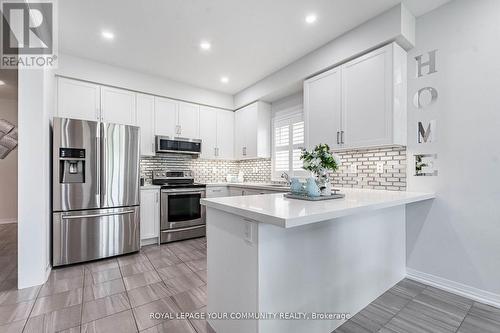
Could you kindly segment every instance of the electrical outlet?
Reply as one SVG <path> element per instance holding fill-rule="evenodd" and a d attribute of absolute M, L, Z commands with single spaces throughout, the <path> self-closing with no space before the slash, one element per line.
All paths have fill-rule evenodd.
<path fill-rule="evenodd" d="M 384 172 L 384 162 L 377 162 L 376 165 L 376 173 L 379 173 L 380 174 Z"/>
<path fill-rule="evenodd" d="M 357 164 L 354 164 L 354 163 L 350 165 L 350 173 L 357 173 Z"/>

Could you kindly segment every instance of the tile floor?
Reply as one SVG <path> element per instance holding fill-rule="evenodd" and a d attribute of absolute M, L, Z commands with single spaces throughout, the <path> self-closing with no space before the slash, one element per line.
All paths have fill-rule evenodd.
<path fill-rule="evenodd" d="M 16 225 L 0 225 L 0 332 L 133 332 L 204 333 L 209 331 L 204 320 L 167 320 L 150 318 L 150 313 L 203 312 L 207 301 L 206 288 L 206 242 L 204 238 L 157 246 L 144 247 L 140 253 L 79 265 L 72 266 L 53 270 L 47 282 L 42 286 L 17 291 L 17 264 Z M 500 333 L 500 309 L 492 307 L 409 280 L 403 280 L 337 329 L 336 333 L 437 333 L 441 332 L 480 333 Z"/>

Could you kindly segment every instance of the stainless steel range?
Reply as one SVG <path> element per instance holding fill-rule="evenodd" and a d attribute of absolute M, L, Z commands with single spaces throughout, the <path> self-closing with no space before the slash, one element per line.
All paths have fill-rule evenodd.
<path fill-rule="evenodd" d="M 160 221 L 160 240 L 162 243 L 176 241 L 185 239 L 205 236 L 205 227 L 206 219 L 205 214 L 206 208 L 200 204 L 200 199 L 205 197 L 206 189 L 206 185 L 195 183 L 192 171 L 162 171 L 153 173 L 153 185 L 161 185 L 160 206 L 161 206 Z"/>

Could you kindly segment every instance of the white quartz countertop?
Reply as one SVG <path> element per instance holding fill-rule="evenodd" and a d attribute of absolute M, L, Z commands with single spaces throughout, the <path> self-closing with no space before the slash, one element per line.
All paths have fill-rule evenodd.
<path fill-rule="evenodd" d="M 208 207 L 214 208 L 260 222 L 272 224 L 286 228 L 309 224 L 364 212 L 433 199 L 435 195 L 431 193 L 422 193 L 399 191 L 391 191 L 343 188 L 340 192 L 345 194 L 345 198 L 339 199 L 319 201 L 309 201 L 285 198 L 282 194 L 270 194 L 202 199 L 202 204 Z"/>

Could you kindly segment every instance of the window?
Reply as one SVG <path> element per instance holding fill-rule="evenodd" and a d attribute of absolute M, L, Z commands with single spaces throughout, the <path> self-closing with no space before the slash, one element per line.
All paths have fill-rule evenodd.
<path fill-rule="evenodd" d="M 277 116 L 273 119 L 273 156 L 272 160 L 273 172 L 273 179 L 279 180 L 282 173 L 285 172 L 291 177 L 303 177 L 307 176 L 307 172 L 302 169 L 302 162 L 300 159 L 301 150 L 304 146 L 304 122 L 302 112 L 293 112 L 295 113 Z"/>

